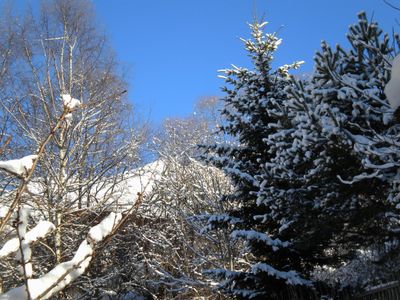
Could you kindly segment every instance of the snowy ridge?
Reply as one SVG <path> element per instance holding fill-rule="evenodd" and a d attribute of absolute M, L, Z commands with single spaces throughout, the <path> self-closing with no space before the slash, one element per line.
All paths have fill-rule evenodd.
<path fill-rule="evenodd" d="M 160 160 L 155 161 L 135 170 L 129 172 L 125 180 L 124 180 L 115 187 L 116 191 L 113 196 L 111 201 L 116 200 L 118 204 L 121 209 L 125 208 L 130 205 L 133 205 L 137 198 L 138 194 L 142 194 L 146 195 L 150 194 L 155 185 L 156 181 L 160 179 L 165 169 L 165 165 L 164 161 Z"/>
<path fill-rule="evenodd" d="M 91 188 L 96 191 L 96 197 L 98 200 L 98 205 L 114 207 L 119 211 L 123 211 L 131 207 L 137 199 L 138 194 L 148 195 L 152 190 L 156 181 L 160 179 L 165 167 L 165 163 L 161 160 L 157 160 L 153 162 L 128 172 L 124 174 L 124 178 L 114 186 L 114 182 L 107 183 L 107 179 L 104 181 L 96 184 Z M 40 198 L 44 196 L 45 190 L 44 185 L 41 184 L 41 178 L 36 178 L 31 180 L 27 187 L 30 194 Z M 65 198 L 72 202 L 77 203 L 78 193 L 77 191 L 68 191 Z M 34 202 L 29 204 L 35 208 L 38 204 Z M 77 205 L 75 203 L 73 207 Z"/>

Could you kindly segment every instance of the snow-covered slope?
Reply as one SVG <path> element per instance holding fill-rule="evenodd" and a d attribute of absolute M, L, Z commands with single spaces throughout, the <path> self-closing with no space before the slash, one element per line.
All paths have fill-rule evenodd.
<path fill-rule="evenodd" d="M 161 160 L 157 160 L 142 167 L 130 171 L 122 175 L 118 178 L 119 182 L 115 183 L 112 178 L 110 179 L 106 178 L 102 181 L 94 184 L 90 189 L 91 199 L 91 207 L 108 207 L 113 210 L 122 211 L 127 209 L 135 204 L 139 193 L 145 196 L 149 194 L 152 190 L 156 181 L 160 179 L 165 167 L 165 163 Z M 40 178 L 35 178 L 27 185 L 27 204 L 33 207 L 34 210 L 42 210 L 46 202 L 42 200 L 47 198 L 45 195 L 47 187 Z M 78 192 L 77 185 L 71 180 L 67 183 L 69 191 L 64 198 L 65 202 L 60 206 L 67 207 L 70 209 L 78 206 Z M 3 195 L 3 202 L 0 206 L 0 217 L 2 210 L 7 211 L 7 204 L 4 202 L 10 200 L 11 191 Z M 83 194 L 82 201 L 86 207 L 86 202 L 87 194 Z M 54 191 L 58 187 L 54 185 Z"/>
<path fill-rule="evenodd" d="M 118 205 L 119 209 L 125 209 L 134 204 L 137 198 L 139 193 L 144 195 L 148 195 L 152 190 L 154 186 L 156 181 L 160 179 L 162 174 L 165 169 L 165 163 L 161 160 L 157 160 L 133 171 L 129 172 L 125 180 L 124 180 L 116 186 L 116 191 L 113 196 L 111 200 L 113 201 L 115 200 Z"/>

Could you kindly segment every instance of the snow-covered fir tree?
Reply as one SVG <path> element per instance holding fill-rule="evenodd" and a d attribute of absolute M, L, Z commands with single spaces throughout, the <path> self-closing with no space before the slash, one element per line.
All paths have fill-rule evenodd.
<path fill-rule="evenodd" d="M 290 82 L 289 69 L 297 68 L 301 63 L 296 63 L 273 70 L 271 65 L 274 53 L 282 41 L 273 34 L 264 34 L 263 29 L 267 23 L 256 22 L 250 25 L 252 38 L 243 42 L 253 65 L 252 69 L 233 67 L 232 69 L 222 70 L 224 78 L 228 86 L 223 88 L 225 95 L 223 99 L 225 105 L 222 111 L 225 121 L 221 127 L 221 131 L 225 134 L 232 137 L 237 142 L 224 145 L 213 145 L 206 147 L 207 154 L 205 159 L 223 169 L 233 180 L 235 187 L 235 192 L 224 197 L 223 201 L 230 201 L 235 207 L 228 216 L 211 216 L 209 228 L 227 225 L 232 227 L 232 238 L 246 240 L 247 248 L 243 250 L 242 257 L 248 267 L 240 267 L 233 265 L 230 270 L 214 270 L 209 272 L 218 278 L 223 278 L 219 286 L 229 294 L 239 298 L 265 299 L 266 295 L 277 295 L 286 284 L 303 285 L 309 285 L 308 281 L 303 279 L 298 273 L 289 266 L 287 260 L 290 250 L 290 242 L 273 237 L 269 231 L 269 225 L 255 217 L 271 213 L 271 207 L 259 203 L 257 195 L 260 188 L 259 176 L 264 173 L 264 164 L 273 158 L 274 154 L 265 142 L 265 138 L 291 126 L 284 103 L 287 99 L 285 88 Z M 275 264 L 271 265 L 265 253 L 275 253 Z"/>
<path fill-rule="evenodd" d="M 209 222 L 216 227 L 228 222 L 233 229 L 231 237 L 244 239 L 248 246 L 243 252 L 243 258 L 248 264 L 247 268 L 233 268 L 229 270 L 215 270 L 211 273 L 225 279 L 219 284 L 227 293 L 238 298 L 262 299 L 280 297 L 296 292 L 318 294 L 323 278 L 314 274 L 327 269 L 343 274 L 343 267 L 350 266 L 362 255 L 369 257 L 368 272 L 375 271 L 367 277 L 359 271 L 353 283 L 363 286 L 373 282 L 384 281 L 396 268 L 387 270 L 386 265 L 396 266 L 398 245 L 398 154 L 398 134 L 399 126 L 393 116 L 394 111 L 386 99 L 384 89 L 390 77 L 390 62 L 396 54 L 388 35 L 384 35 L 375 22 L 369 22 L 365 14 L 361 13 L 357 24 L 350 27 L 348 38 L 351 47 L 348 51 L 338 45 L 334 50 L 324 42 L 315 59 L 315 71 L 307 82 L 290 78 L 287 71 L 298 64 L 282 67 L 275 71 L 270 67 L 274 52 L 280 42 L 274 35 L 263 35 L 262 30 L 264 23 L 251 25 L 253 39 L 244 41 L 254 66 L 253 70 L 235 67 L 224 71 L 226 82 L 231 86 L 225 88 L 225 107 L 223 111 L 226 121 L 221 129 L 226 134 L 234 137 L 238 142 L 236 146 L 209 146 L 207 160 L 222 168 L 234 180 L 236 191 L 223 199 L 236 204 L 228 217 L 213 216 Z M 325 293 L 338 296 L 338 285 L 347 285 L 331 273 L 330 280 L 323 282 Z"/>
<path fill-rule="evenodd" d="M 348 51 L 338 45 L 334 50 L 323 41 L 322 49 L 315 57 L 315 70 L 309 83 L 298 82 L 287 89 L 291 99 L 287 102 L 288 114 L 294 129 L 267 137 L 266 143 L 277 149 L 275 157 L 266 164 L 258 200 L 271 208 L 271 213 L 258 217 L 268 224 L 273 220 L 282 224 L 276 237 L 290 242 L 301 263 L 301 275 L 313 281 L 312 273 L 319 269 L 338 270 L 339 266 L 351 265 L 363 253 L 370 257 L 370 263 L 375 265 L 374 272 L 368 267 L 369 277 L 359 271 L 353 283 L 363 285 L 374 280 L 384 280 L 390 271 L 382 265 L 393 263 L 398 246 L 396 228 L 398 217 L 396 210 L 398 155 L 398 125 L 393 120 L 393 110 L 387 101 L 383 92 L 389 77 L 390 62 L 394 54 L 388 35 L 384 35 L 375 22 L 369 22 L 365 14 L 361 13 L 357 24 L 350 27 L 348 38 L 351 46 Z M 329 283 L 344 285 L 349 284 L 338 277 L 336 282 L 329 279 Z"/>

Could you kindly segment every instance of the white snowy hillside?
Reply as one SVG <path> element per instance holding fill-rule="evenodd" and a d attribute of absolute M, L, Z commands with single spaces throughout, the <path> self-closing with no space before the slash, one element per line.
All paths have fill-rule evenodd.
<path fill-rule="evenodd" d="M 145 196 L 151 193 L 156 181 L 160 180 L 163 173 L 165 169 L 165 163 L 161 160 L 157 160 L 153 162 L 148 164 L 141 168 L 136 169 L 132 171 L 127 175 L 126 179 L 117 185 L 115 194 L 112 200 L 116 200 L 118 207 L 123 210 L 129 208 L 136 200 L 139 193 Z"/>
<path fill-rule="evenodd" d="M 99 207 L 104 208 L 109 207 L 110 210 L 124 211 L 134 205 L 139 193 L 146 197 L 152 190 L 156 181 L 160 179 L 165 167 L 163 160 L 157 160 L 144 166 L 127 172 L 120 176 L 120 181 L 116 183 L 108 178 L 102 180 L 90 188 L 90 193 L 85 186 L 83 190 L 85 193 L 82 198 L 85 198 L 88 193 L 92 199 L 91 208 Z M 43 209 L 43 199 L 46 199 L 46 187 L 49 183 L 43 183 L 43 179 L 39 178 L 35 178 L 27 185 L 27 190 L 29 194 L 28 199 L 28 204 L 34 208 L 34 211 Z M 69 190 L 66 194 L 63 201 L 62 206 L 73 210 L 78 207 L 78 183 L 74 179 L 70 179 L 69 186 Z M 7 203 L 0 204 L 0 215 L 3 210 L 6 211 Z M 9 194 L 14 192 L 11 191 L 3 195 L 3 199 L 7 199 Z M 53 188 L 56 189 L 56 183 Z"/>

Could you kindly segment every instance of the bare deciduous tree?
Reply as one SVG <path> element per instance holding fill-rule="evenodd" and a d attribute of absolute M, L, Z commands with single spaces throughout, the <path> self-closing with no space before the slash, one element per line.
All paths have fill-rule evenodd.
<path fill-rule="evenodd" d="M 105 37 L 98 32 L 90 2 L 74 0 L 43 1 L 39 16 L 29 11 L 22 17 L 15 17 L 2 11 L 9 22 L 0 24 L 0 40 L 5 42 L 0 46 L 0 91 L 1 95 L 0 118 L 4 119 L 0 143 L 4 144 L 8 136 L 13 137 L 3 154 L 9 159 L 41 151 L 42 155 L 32 179 L 24 181 L 21 199 L 18 203 L 30 206 L 33 210 L 31 218 L 36 221 L 43 219 L 48 220 L 55 225 L 54 232 L 37 246 L 41 252 L 39 268 L 33 271 L 40 275 L 50 268 L 71 258 L 76 249 L 76 244 L 90 227 L 100 221 L 106 211 L 118 209 L 118 185 L 126 178 L 126 171 L 138 162 L 138 149 L 143 137 L 141 131 L 135 128 L 131 106 L 127 103 L 126 92 L 127 87 L 117 63 Z M 2 189 L 1 206 L 10 208 L 14 194 L 11 190 L 20 183 L 11 176 L 2 173 Z M 22 278 L 16 275 L 9 277 L 8 264 L 2 264 L 1 276 L 5 286 L 9 288 L 21 282 Z M 69 109 L 71 97 L 81 102 L 80 109 Z M 8 235 L 10 227 L 2 233 Z M 7 225 L 7 220 L 3 220 L 2 226 Z M 6 219 L 10 219 L 12 208 Z"/>

